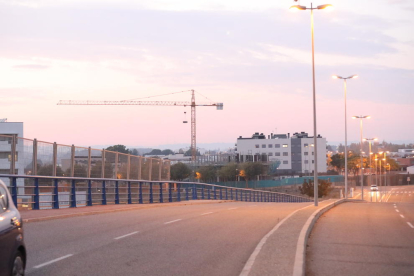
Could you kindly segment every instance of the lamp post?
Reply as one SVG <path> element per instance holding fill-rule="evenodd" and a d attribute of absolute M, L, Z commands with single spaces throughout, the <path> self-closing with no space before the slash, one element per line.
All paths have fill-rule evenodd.
<path fill-rule="evenodd" d="M 315 151 L 314 158 L 314 205 L 318 207 L 318 182 L 317 159 L 317 145 L 316 112 L 316 102 L 315 81 L 315 77 L 314 54 L 314 29 L 313 10 L 317 10 L 328 9 L 332 8 L 333 6 L 329 4 L 320 5 L 315 8 L 311 4 L 310 8 L 304 6 L 298 5 L 294 5 L 289 8 L 293 11 L 296 10 L 311 10 L 311 30 L 312 52 L 312 68 L 313 90 L 313 116 L 314 138 L 314 153 Z"/>
<path fill-rule="evenodd" d="M 344 115 L 345 121 L 345 200 L 348 196 L 348 162 L 347 158 L 348 154 L 347 145 L 347 104 L 346 97 L 347 93 L 346 80 L 349 79 L 353 79 L 358 77 L 358 75 L 353 75 L 345 78 L 337 75 L 333 75 L 332 78 L 337 79 L 343 79 L 344 81 L 344 92 L 345 112 L 345 117 Z"/>
<path fill-rule="evenodd" d="M 372 186 L 372 169 L 371 160 L 371 156 L 373 153 L 371 151 L 371 145 L 372 141 L 376 141 L 378 139 L 376 138 L 365 138 L 362 140 L 370 142 L 369 143 L 369 159 L 370 175 L 370 182 Z"/>
<path fill-rule="evenodd" d="M 360 156 L 361 166 L 360 164 L 361 172 L 361 190 L 362 200 L 364 200 L 363 185 L 363 162 L 362 151 L 363 153 L 362 146 L 362 141 L 363 127 L 362 120 L 365 119 L 369 119 L 370 117 L 371 116 L 366 116 L 360 115 L 362 116 L 354 116 L 351 118 L 356 119 L 360 119 Z"/>

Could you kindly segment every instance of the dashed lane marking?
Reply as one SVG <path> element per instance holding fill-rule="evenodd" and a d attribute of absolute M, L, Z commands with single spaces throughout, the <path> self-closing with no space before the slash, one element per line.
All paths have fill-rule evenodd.
<path fill-rule="evenodd" d="M 63 256 L 59 258 L 57 258 L 48 262 L 46 262 L 42 264 L 35 266 L 33 267 L 36 269 L 40 268 L 45 266 L 59 261 L 70 257 L 74 255 L 73 254 L 70 254 Z"/>
<path fill-rule="evenodd" d="M 209 212 L 201 214 L 202 216 L 205 215 L 212 214 L 214 212 Z"/>
<path fill-rule="evenodd" d="M 238 208 L 230 208 L 227 210 L 233 210 Z"/>
<path fill-rule="evenodd" d="M 135 234 L 139 232 L 137 231 L 124 235 L 114 238 L 116 240 L 124 238 Z"/>
<path fill-rule="evenodd" d="M 414 226 L 409 222 L 406 223 L 412 228 L 414 228 Z"/>
<path fill-rule="evenodd" d="M 183 219 L 177 219 L 172 221 L 166 222 L 163 224 L 168 224 L 180 221 Z"/>
<path fill-rule="evenodd" d="M 404 218 L 404 215 L 400 214 L 401 217 Z"/>
<path fill-rule="evenodd" d="M 396 208 L 396 212 L 399 212 L 398 208 L 397 210 Z"/>

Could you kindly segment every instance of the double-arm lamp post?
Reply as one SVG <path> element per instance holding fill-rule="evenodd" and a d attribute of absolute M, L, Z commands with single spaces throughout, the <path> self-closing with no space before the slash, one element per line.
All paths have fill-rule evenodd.
<path fill-rule="evenodd" d="M 362 120 L 364 119 L 368 119 L 371 117 L 369 116 L 365 116 L 362 115 L 358 116 L 354 116 L 351 118 L 356 119 L 360 119 L 360 159 L 361 181 L 361 194 L 362 198 L 360 199 L 364 200 L 363 180 L 363 155 L 362 157 L 363 152 L 362 145 L 363 141 L 362 137 L 363 131 L 363 127 Z"/>
<path fill-rule="evenodd" d="M 358 75 L 353 75 L 345 78 L 337 75 L 333 75 L 332 78 L 337 79 L 343 79 L 344 81 L 344 92 L 345 112 L 345 158 L 345 198 L 349 197 L 348 196 L 348 161 L 347 156 L 348 158 L 347 141 L 347 103 L 346 99 L 347 93 L 346 80 L 349 79 L 354 79 L 358 77 Z"/>
<path fill-rule="evenodd" d="M 314 8 L 311 2 L 311 6 L 309 7 L 298 5 L 294 5 L 289 8 L 293 11 L 298 10 L 311 10 L 311 29 L 312 51 L 312 66 L 313 88 L 313 116 L 314 138 L 314 194 L 314 205 L 318 207 L 318 178 L 317 159 L 318 155 L 317 148 L 317 140 L 316 117 L 316 102 L 315 81 L 315 77 L 314 54 L 314 27 L 313 14 L 313 10 L 317 10 L 328 9 L 333 8 L 333 6 L 329 4 L 320 5 Z"/>

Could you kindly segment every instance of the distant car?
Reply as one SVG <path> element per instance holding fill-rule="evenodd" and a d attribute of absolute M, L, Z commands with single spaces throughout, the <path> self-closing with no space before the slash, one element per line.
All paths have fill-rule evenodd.
<path fill-rule="evenodd" d="M 371 191 L 378 191 L 378 186 L 376 185 L 371 185 Z"/>
<path fill-rule="evenodd" d="M 26 251 L 23 236 L 22 220 L 19 212 L 13 202 L 6 185 L 0 180 L 0 276 L 11 276 L 9 275 L 17 276 L 24 275 L 26 263 Z"/>

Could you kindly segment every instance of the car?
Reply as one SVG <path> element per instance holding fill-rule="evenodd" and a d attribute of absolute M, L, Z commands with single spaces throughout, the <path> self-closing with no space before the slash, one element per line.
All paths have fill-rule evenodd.
<path fill-rule="evenodd" d="M 24 275 L 26 264 L 26 249 L 23 236 L 23 225 L 21 216 L 18 210 L 14 204 L 11 196 L 6 185 L 0 179 L 0 276 L 17 276 Z"/>
<path fill-rule="evenodd" d="M 378 191 L 378 186 L 376 185 L 371 185 L 371 191 Z"/>

